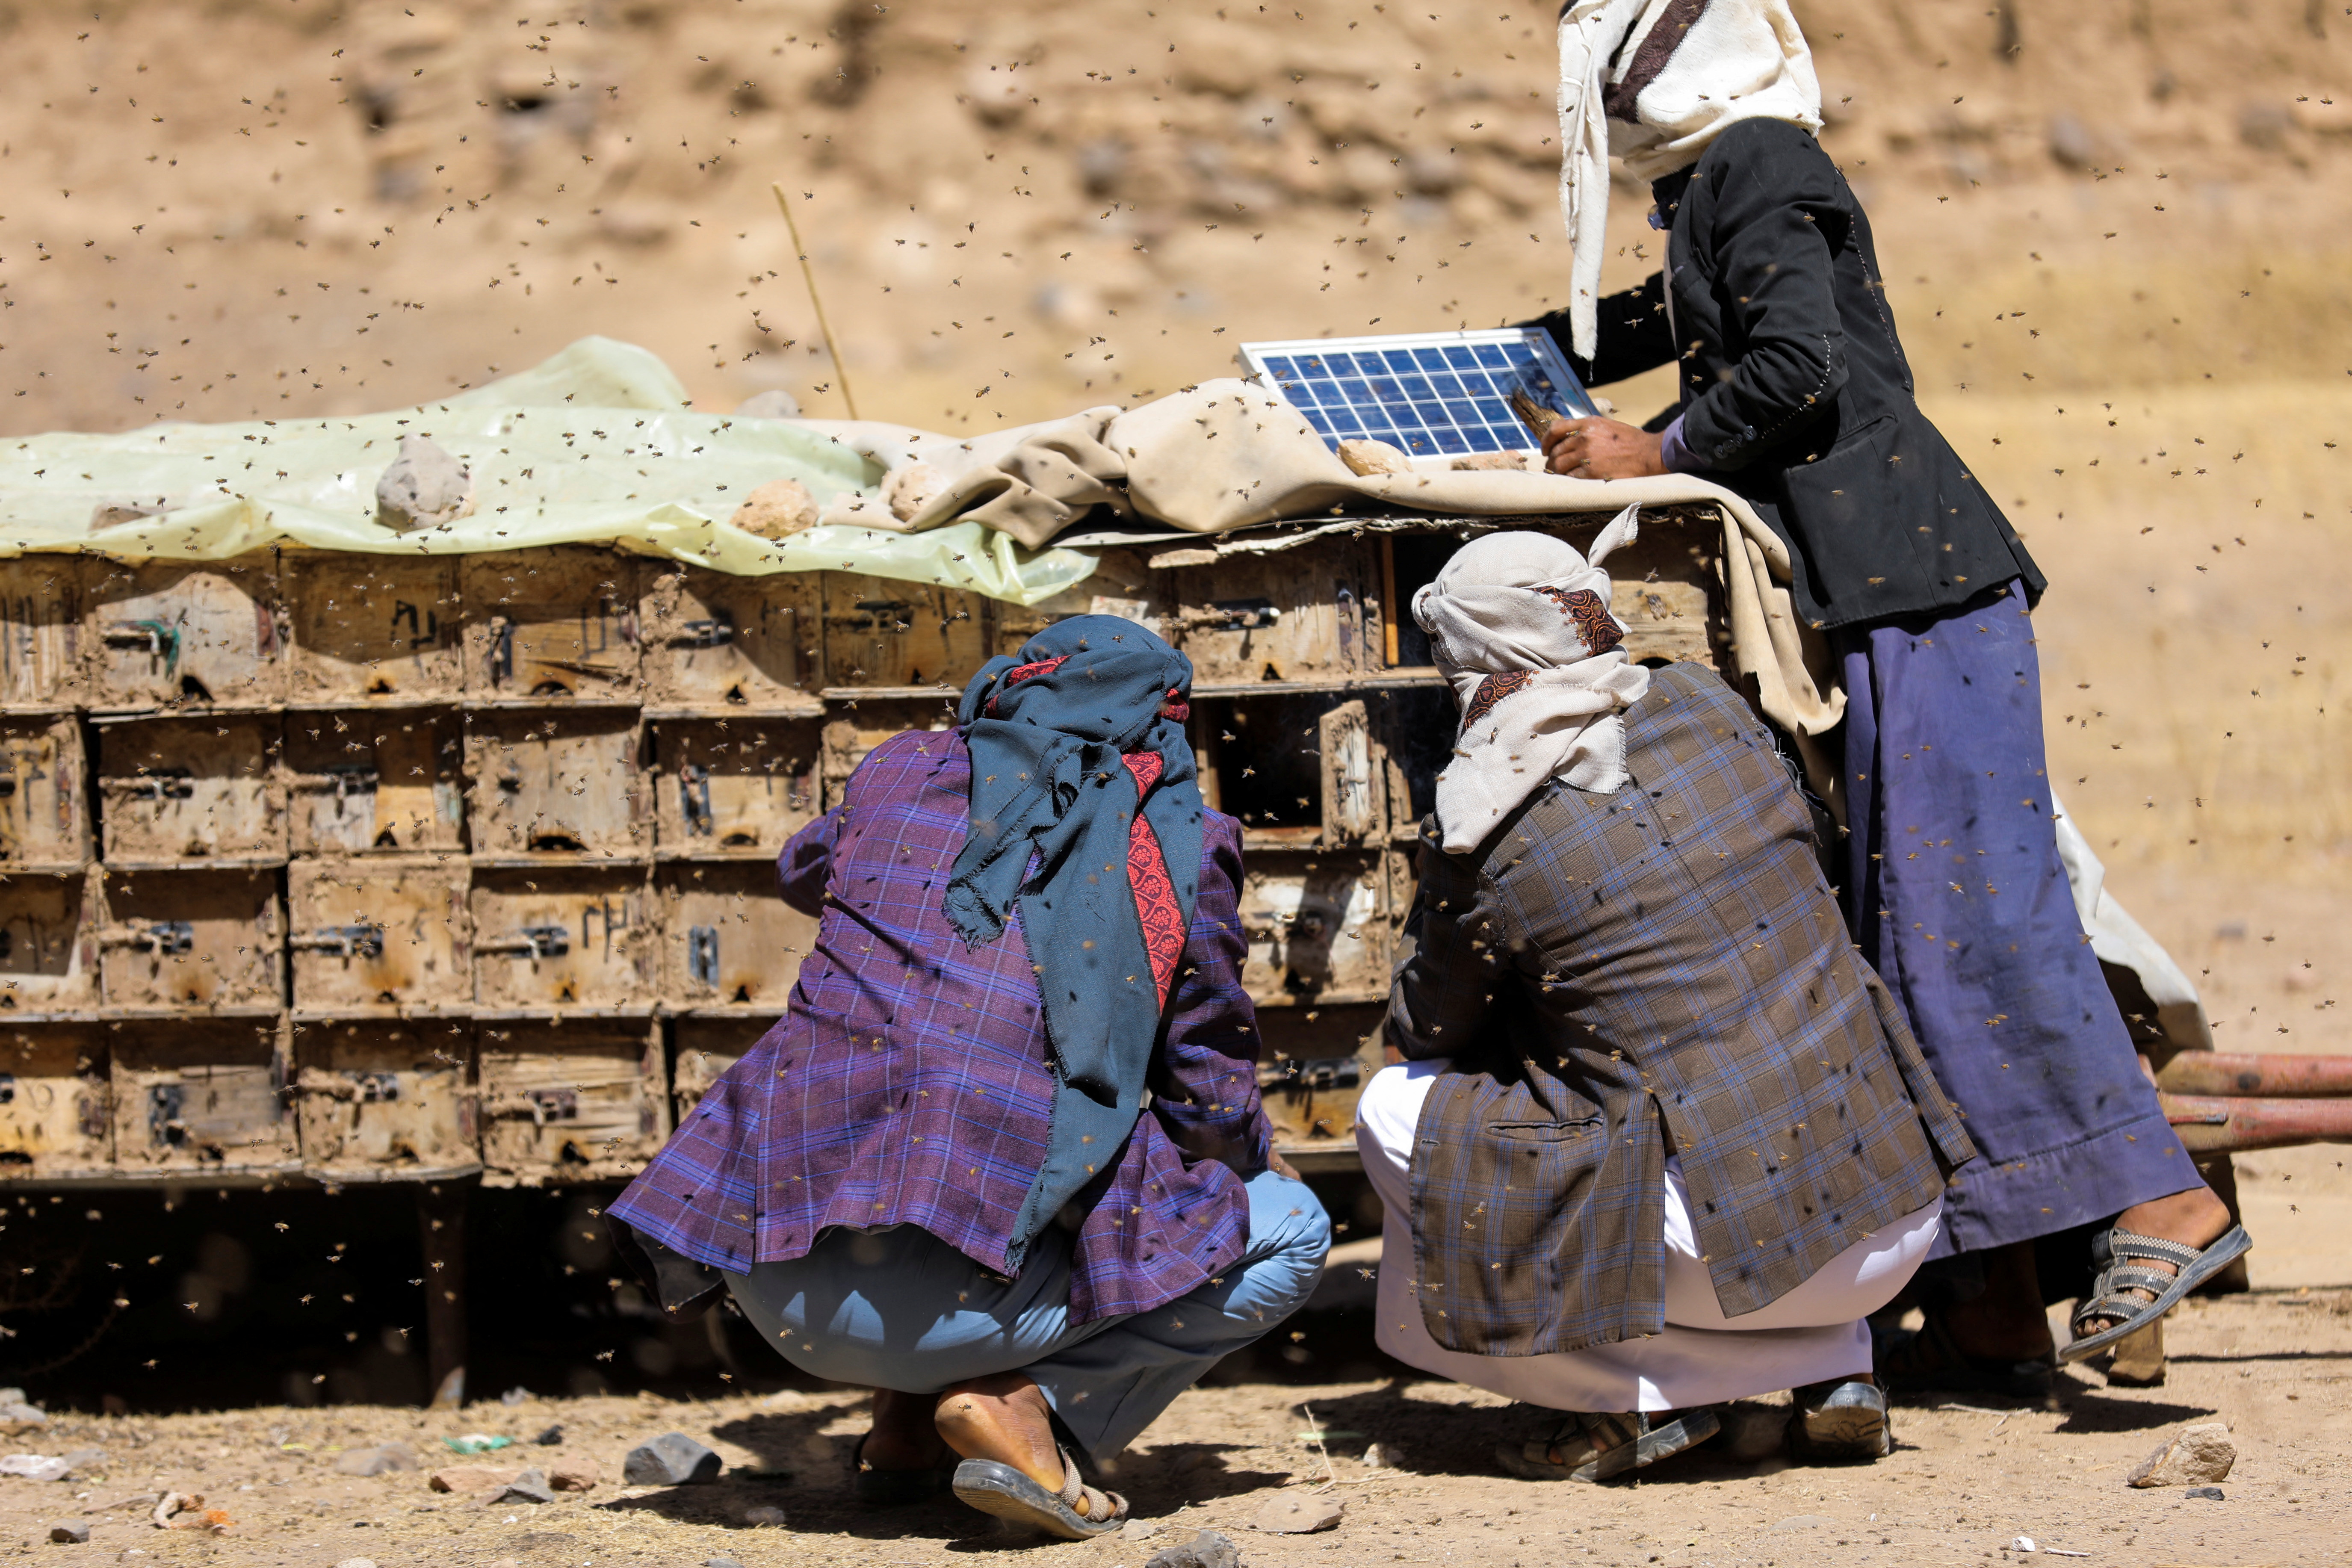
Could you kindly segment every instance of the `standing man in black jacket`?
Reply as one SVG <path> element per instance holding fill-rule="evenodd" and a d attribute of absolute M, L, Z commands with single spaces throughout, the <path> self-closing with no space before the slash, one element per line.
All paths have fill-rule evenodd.
<path fill-rule="evenodd" d="M 2090 1224 L 2099 1279 L 2081 1303 L 2063 1360 L 2086 1355 L 2154 1320 L 2251 1244 L 2199 1176 L 2158 1106 L 2083 932 L 2055 844 L 2030 619 L 2045 581 L 1996 504 L 1917 406 L 1864 213 L 1817 140 L 1820 97 L 1806 44 L 1785 0 L 1569 0 L 1560 22 L 1563 207 L 1574 249 L 1570 307 L 1542 320 L 1592 385 L 1680 361 L 1682 400 L 1645 429 L 1598 417 L 1556 426 L 1544 442 L 1551 470 L 1596 479 L 1686 471 L 1738 491 L 1790 545 L 1796 609 L 1838 657 L 1847 700 L 1841 784 L 1848 816 L 1843 898 L 1854 938 L 1906 1007 L 1920 1046 L 1986 1157 L 1953 1182 L 1939 1250 L 1958 1255 L 1922 1334 L 1881 1362 L 1894 1382 L 2025 1391 L 2047 1386 L 2053 1352 L 2034 1275 L 2032 1239 Z M 1652 184 L 1664 266 L 1638 289 L 1598 297 L 1611 153 Z"/>

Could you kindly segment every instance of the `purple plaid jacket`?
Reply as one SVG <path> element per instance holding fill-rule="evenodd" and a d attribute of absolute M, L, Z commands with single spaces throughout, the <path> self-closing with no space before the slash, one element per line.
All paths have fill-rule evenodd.
<path fill-rule="evenodd" d="M 1052 1093 L 1040 995 L 1017 912 L 997 942 L 971 950 L 947 923 L 942 893 L 968 827 L 969 753 L 958 731 L 902 732 L 876 748 L 851 779 L 841 805 L 790 841 L 779 867 L 786 900 L 822 918 L 782 1019 L 709 1090 L 610 1213 L 688 1258 L 730 1272 L 805 1255 L 826 1229 L 918 1225 L 987 1268 L 1003 1273 L 1012 1227 L 1044 1157 Z M 1142 1312 L 1189 1293 L 1240 1258 L 1248 1226 L 1242 1177 L 1265 1169 L 1271 1141 L 1255 1085 L 1259 1035 L 1240 975 L 1246 948 L 1236 905 L 1242 873 L 1238 824 L 1210 812 L 1193 916 L 1165 1010 L 1145 1109 L 1123 1148 L 1104 1150 L 1104 1178 L 1062 1220 L 1076 1226 L 1070 1306 L 1074 1321 Z"/>

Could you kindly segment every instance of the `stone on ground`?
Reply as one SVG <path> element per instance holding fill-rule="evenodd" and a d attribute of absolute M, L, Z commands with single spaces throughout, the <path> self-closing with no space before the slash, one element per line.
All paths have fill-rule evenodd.
<path fill-rule="evenodd" d="M 595 1459 L 583 1457 L 565 1460 L 554 1466 L 549 1475 L 550 1484 L 558 1491 L 587 1492 L 601 1483 L 601 1467 Z"/>
<path fill-rule="evenodd" d="M 52 1542 L 77 1544 L 87 1543 L 89 1538 L 90 1528 L 89 1523 L 79 1521 L 55 1523 L 49 1530 L 49 1539 Z"/>
<path fill-rule="evenodd" d="M 2128 1484 L 2136 1489 L 2207 1484 L 2228 1479 L 2236 1453 L 2225 1423 L 2210 1422 L 2188 1425 L 2147 1457 L 2128 1476 Z"/>
<path fill-rule="evenodd" d="M 1147 1561 L 1143 1568 L 1244 1568 L 1239 1550 L 1231 1539 L 1219 1531 L 1202 1530 L 1191 1542 L 1163 1549 Z"/>
<path fill-rule="evenodd" d="M 1161 1521 L 1131 1517 L 1120 1526 L 1117 1533 L 1119 1539 L 1130 1542 L 1140 1542 L 1160 1533 L 1165 1527 Z"/>
<path fill-rule="evenodd" d="M 552 1503 L 555 1495 L 544 1473 L 535 1467 L 524 1470 L 511 1481 L 488 1493 L 485 1498 L 486 1502 L 493 1504 L 514 1502 L 535 1504 Z"/>
<path fill-rule="evenodd" d="M 683 1434 L 672 1431 L 631 1449 L 624 1463 L 624 1481 L 632 1485 L 676 1485 L 716 1482 L 724 1465 L 719 1454 Z"/>
<path fill-rule="evenodd" d="M 1339 1499 L 1301 1494 L 1295 1491 L 1276 1494 L 1266 1502 L 1254 1520 L 1252 1527 L 1261 1531 L 1277 1533 L 1308 1533 L 1334 1528 L 1342 1521 L 1343 1504 Z"/>
<path fill-rule="evenodd" d="M 420 1468 L 420 1462 L 412 1447 L 401 1441 L 346 1450 L 336 1459 L 335 1468 L 339 1474 L 361 1477 L 373 1477 L 395 1471 L 411 1471 Z"/>
<path fill-rule="evenodd" d="M 433 1472 L 428 1480 L 429 1489 L 438 1492 L 467 1493 L 505 1487 L 519 1479 L 523 1472 L 519 1467 L 466 1466 L 446 1468 Z"/>

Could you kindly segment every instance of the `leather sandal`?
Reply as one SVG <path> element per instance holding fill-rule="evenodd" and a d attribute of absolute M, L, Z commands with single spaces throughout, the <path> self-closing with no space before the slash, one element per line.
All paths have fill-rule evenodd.
<path fill-rule="evenodd" d="M 2090 1294 L 2076 1307 L 2069 1324 L 2076 1338 L 2056 1353 L 2061 1364 L 2086 1358 L 2163 1317 L 2191 1290 L 2252 1248 L 2251 1237 L 2242 1226 L 2234 1226 L 2202 1249 L 2114 1227 L 2093 1238 L 2093 1261 L 2100 1269 Z M 2098 1320 L 2115 1320 L 2107 1329 L 2085 1334 L 2084 1324 Z M 2139 1265 L 2150 1262 L 2170 1263 L 2178 1272 L 2168 1275 Z M 2155 1300 L 2146 1301 L 2128 1292 L 2146 1292 Z"/>
<path fill-rule="evenodd" d="M 1013 1467 L 994 1460 L 965 1459 L 955 1468 L 952 1486 L 957 1499 L 983 1512 L 1069 1540 L 1087 1540 L 1118 1529 L 1129 1517 L 1129 1504 L 1122 1496 L 1084 1484 L 1075 1458 L 1066 1447 L 1060 1450 L 1066 1478 L 1058 1494 L 1052 1492 Z M 1077 1511 L 1082 1500 L 1086 1512 Z"/>
<path fill-rule="evenodd" d="M 1647 1467 L 1698 1446 L 1719 1431 L 1719 1418 L 1710 1406 L 1680 1411 L 1610 1413 L 1572 1413 L 1549 1437 L 1517 1444 L 1501 1443 L 1496 1450 L 1497 1461 L 1507 1473 L 1527 1479 L 1596 1482 Z"/>

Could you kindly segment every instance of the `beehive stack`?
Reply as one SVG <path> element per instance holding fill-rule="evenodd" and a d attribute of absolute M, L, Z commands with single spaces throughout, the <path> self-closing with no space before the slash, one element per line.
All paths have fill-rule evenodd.
<path fill-rule="evenodd" d="M 1112 552 L 1081 588 L 1026 610 L 961 592 L 835 573 L 744 578 L 589 546 L 465 556 L 282 552 L 205 563 L 41 554 L 0 563 L 0 1163 L 16 1176 L 420 1179 L 480 1171 L 490 1181 L 604 1180 L 627 1174 L 779 1013 L 814 928 L 777 898 L 772 860 L 789 836 L 833 803 L 863 754 L 898 729 L 943 727 L 969 673 L 1058 616 L 1096 610 L 1145 620 L 1195 660 L 1194 737 L 1209 799 L 1245 823 L 1248 984 L 1265 1012 L 1268 1100 L 1286 1146 L 1333 1162 L 1352 1158 L 1352 1105 L 1412 883 L 1409 847 L 1451 733 L 1451 700 L 1391 610 L 1459 542 L 1459 532 L 1420 522 L 1398 531 L 1298 535 L 1278 552 Z M 1637 656 L 1712 658 L 1713 577 L 1706 552 L 1668 530 L 1619 584 Z"/>

